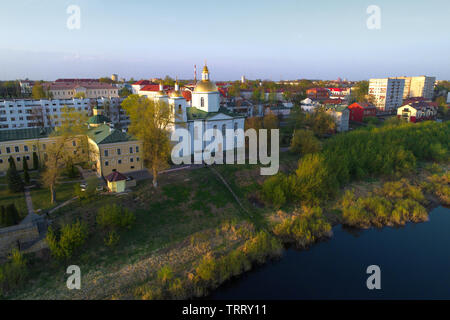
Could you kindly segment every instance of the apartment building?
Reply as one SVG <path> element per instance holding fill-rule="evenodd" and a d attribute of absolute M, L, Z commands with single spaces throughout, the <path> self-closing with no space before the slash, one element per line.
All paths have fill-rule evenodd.
<path fill-rule="evenodd" d="M 107 114 L 115 125 L 120 125 L 121 128 L 127 128 L 130 122 L 124 110 L 120 108 L 123 98 L 107 98 L 103 97 L 98 99 L 64 99 L 48 100 L 44 99 L 40 100 L 24 99 L 0 100 L 0 130 L 40 127 L 52 127 L 59 126 L 59 122 L 62 114 L 62 109 L 65 107 L 74 112 L 83 112 L 87 115 L 91 114 L 92 107 L 96 105 L 105 107 Z"/>
<path fill-rule="evenodd" d="M 436 80 L 436 77 L 422 76 L 415 77 L 397 77 L 400 79 L 404 79 L 405 83 L 403 95 L 403 99 L 415 97 L 422 97 L 428 100 L 430 100 L 433 98 L 434 88 Z"/>
<path fill-rule="evenodd" d="M 405 79 L 395 78 L 383 78 L 379 79 L 369 79 L 369 95 L 373 96 L 374 100 L 374 103 L 378 110 L 383 111 L 390 112 L 394 112 L 398 107 L 402 105 L 405 82 Z"/>

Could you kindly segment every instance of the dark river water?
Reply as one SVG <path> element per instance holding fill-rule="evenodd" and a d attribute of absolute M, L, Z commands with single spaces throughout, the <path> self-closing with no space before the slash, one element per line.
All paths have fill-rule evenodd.
<path fill-rule="evenodd" d="M 450 299 L 450 208 L 438 207 L 432 211 L 428 222 L 416 224 L 411 223 L 401 228 L 370 229 L 351 233 L 340 226 L 333 227 L 334 236 L 328 241 L 319 243 L 304 251 L 286 249 L 282 258 L 259 267 L 223 285 L 211 295 L 209 299 Z M 381 290 L 369 290 L 365 284 L 369 275 L 365 271 L 369 265 L 379 265 L 381 272 Z"/>

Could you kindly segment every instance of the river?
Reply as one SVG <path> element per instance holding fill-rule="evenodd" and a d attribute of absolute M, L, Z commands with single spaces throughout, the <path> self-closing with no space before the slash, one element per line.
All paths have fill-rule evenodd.
<path fill-rule="evenodd" d="M 270 262 L 226 283 L 215 291 L 209 298 L 214 299 L 450 299 L 450 208 L 438 207 L 430 212 L 430 221 L 416 224 L 410 223 L 403 227 L 349 231 L 339 226 L 333 228 L 334 235 L 330 240 L 316 244 L 308 250 L 301 251 L 291 248 L 286 250 L 280 259 Z M 367 290 L 366 281 L 369 276 L 366 272 L 368 265 L 379 265 L 381 272 L 381 290 Z"/>

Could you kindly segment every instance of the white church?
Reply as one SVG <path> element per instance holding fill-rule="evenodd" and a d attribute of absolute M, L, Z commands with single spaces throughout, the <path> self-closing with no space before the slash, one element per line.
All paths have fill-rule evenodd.
<path fill-rule="evenodd" d="M 203 152 L 214 139 L 207 140 L 198 145 L 198 140 L 202 138 L 208 129 L 212 129 L 219 130 L 223 137 L 223 141 L 218 141 L 216 146 L 214 152 L 221 153 L 228 150 L 239 149 L 244 148 L 244 141 L 235 137 L 230 140 L 225 138 L 227 130 L 234 130 L 234 132 L 239 129 L 244 130 L 245 117 L 240 115 L 234 115 L 229 113 L 226 109 L 220 108 L 220 94 L 215 84 L 210 80 L 210 76 L 208 68 L 205 63 L 202 73 L 202 80 L 196 83 L 195 87 L 191 94 L 192 95 L 191 104 L 188 103 L 181 92 L 177 80 L 174 90 L 168 94 L 161 83 L 159 86 L 159 90 L 149 94 L 141 93 L 141 95 L 145 94 L 149 98 L 159 101 L 166 102 L 172 109 L 174 117 L 174 124 L 170 129 L 186 128 L 190 134 L 191 144 L 189 158 L 196 153 L 202 154 Z M 184 158 L 189 155 L 181 153 L 180 157 Z"/>

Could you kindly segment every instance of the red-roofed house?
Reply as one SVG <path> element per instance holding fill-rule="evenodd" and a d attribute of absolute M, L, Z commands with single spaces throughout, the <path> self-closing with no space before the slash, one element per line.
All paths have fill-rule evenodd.
<path fill-rule="evenodd" d="M 329 91 L 329 95 L 330 99 L 340 99 L 347 100 L 350 95 L 351 89 L 349 88 L 327 88 Z"/>
<path fill-rule="evenodd" d="M 154 84 L 154 83 L 148 80 L 141 80 L 132 84 L 132 93 L 134 94 L 138 94 L 140 90 L 144 87 L 148 85 L 150 85 Z"/>
<path fill-rule="evenodd" d="M 367 117 L 375 117 L 377 109 L 374 105 L 366 103 L 354 103 L 347 107 L 350 111 L 350 121 L 354 121 L 361 122 Z"/>
<path fill-rule="evenodd" d="M 105 178 L 107 182 L 107 186 L 110 191 L 113 192 L 117 192 L 119 193 L 125 191 L 127 177 L 121 173 L 117 171 L 113 171 Z"/>
<path fill-rule="evenodd" d="M 329 98 L 329 90 L 325 88 L 311 88 L 306 91 L 308 98 L 315 100 L 325 100 Z"/>

